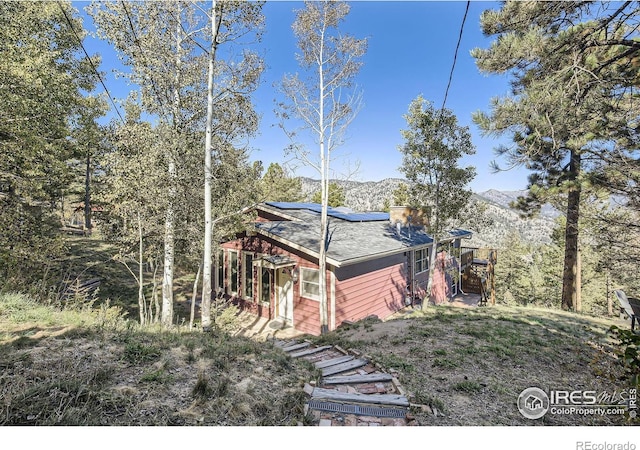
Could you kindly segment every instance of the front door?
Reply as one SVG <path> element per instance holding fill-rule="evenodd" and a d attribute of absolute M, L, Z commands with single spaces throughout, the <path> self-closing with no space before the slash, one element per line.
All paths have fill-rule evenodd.
<path fill-rule="evenodd" d="M 282 269 L 278 269 L 278 290 L 277 294 L 278 298 L 278 316 L 286 321 L 289 325 L 293 326 L 293 282 L 291 276 Z"/>

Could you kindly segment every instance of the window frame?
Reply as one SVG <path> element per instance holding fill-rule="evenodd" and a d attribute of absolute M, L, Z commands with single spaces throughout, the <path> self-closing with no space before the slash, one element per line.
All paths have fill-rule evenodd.
<path fill-rule="evenodd" d="M 240 289 L 240 281 L 241 277 L 240 268 L 240 258 L 239 251 L 230 249 L 228 251 L 228 271 L 227 276 L 228 288 L 229 294 L 233 296 L 237 296 Z M 235 255 L 236 262 L 235 267 L 235 274 L 236 278 L 235 283 L 235 290 L 233 284 L 233 271 L 234 269 L 232 263 L 233 259 L 233 255 Z"/>
<path fill-rule="evenodd" d="M 319 287 L 320 283 L 320 269 L 311 268 L 305 267 L 299 267 L 299 287 L 300 297 L 315 301 L 320 301 Z M 318 286 L 318 294 L 308 293 L 304 291 L 305 284 L 310 284 Z M 315 272 L 317 275 L 317 281 L 311 281 L 305 280 L 305 271 L 311 272 Z"/>
<path fill-rule="evenodd" d="M 244 299 L 254 301 L 255 283 L 256 278 L 254 270 L 253 263 L 256 258 L 255 252 L 246 252 L 242 251 L 242 271 L 241 284 L 243 297 Z M 248 285 L 247 280 L 248 270 L 250 270 L 251 276 L 250 280 L 251 286 L 250 295 L 247 295 L 247 289 Z M 247 257 L 251 257 L 251 261 L 248 265 L 247 261 Z"/>
<path fill-rule="evenodd" d="M 226 281 L 225 276 L 226 272 L 225 263 L 225 252 L 223 248 L 220 248 L 216 255 L 216 259 L 215 284 L 215 293 L 221 293 L 226 292 Z"/>
<path fill-rule="evenodd" d="M 414 274 L 416 275 L 424 273 L 429 270 L 429 247 L 422 247 L 424 248 L 414 249 Z M 424 252 L 424 256 L 420 258 L 418 256 L 418 252 Z M 421 263 L 422 267 L 422 270 L 418 270 L 418 263 Z"/>
<path fill-rule="evenodd" d="M 258 289 L 256 301 L 263 305 L 271 305 L 271 295 L 273 288 L 273 280 L 274 276 L 270 269 L 263 266 L 259 266 L 258 277 Z M 264 288 L 263 284 L 264 280 L 264 276 L 265 270 L 268 275 L 269 282 L 268 286 L 267 301 L 263 300 L 264 294 Z"/>

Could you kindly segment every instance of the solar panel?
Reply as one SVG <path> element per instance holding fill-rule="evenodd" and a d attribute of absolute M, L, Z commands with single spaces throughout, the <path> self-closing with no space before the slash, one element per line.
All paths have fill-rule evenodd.
<path fill-rule="evenodd" d="M 363 222 L 384 221 L 388 221 L 390 217 L 389 213 L 379 212 L 362 213 L 352 212 L 345 212 L 341 209 L 329 207 L 327 213 L 329 216 L 350 222 Z M 316 203 L 292 202 L 266 202 L 267 205 L 284 210 L 298 210 L 303 209 L 318 213 L 321 213 L 322 209 L 321 205 Z"/>
<path fill-rule="evenodd" d="M 328 211 L 328 215 L 332 217 L 337 218 L 351 222 L 361 222 L 384 221 L 388 221 L 390 217 L 388 213 L 344 213 L 332 211 Z"/>
<path fill-rule="evenodd" d="M 459 229 L 456 229 L 449 231 L 449 234 L 454 237 L 462 237 L 464 236 L 471 235 L 471 232 L 466 230 Z"/>
<path fill-rule="evenodd" d="M 279 209 L 288 210 L 305 209 L 317 212 L 321 212 L 321 205 L 315 203 L 293 202 L 266 202 L 267 205 L 275 207 Z"/>

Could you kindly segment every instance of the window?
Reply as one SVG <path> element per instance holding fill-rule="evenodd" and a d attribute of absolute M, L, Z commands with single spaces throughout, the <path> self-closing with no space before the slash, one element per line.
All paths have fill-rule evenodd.
<path fill-rule="evenodd" d="M 427 271 L 429 267 L 428 266 L 429 261 L 428 254 L 428 248 L 424 248 L 414 251 L 415 261 L 415 274 L 418 274 Z"/>
<path fill-rule="evenodd" d="M 270 303 L 271 283 L 271 272 L 268 268 L 260 267 L 260 293 L 259 297 L 261 302 L 268 304 Z"/>
<path fill-rule="evenodd" d="M 224 250 L 219 250 L 217 257 L 217 277 L 215 283 L 216 291 L 221 294 L 224 290 Z"/>
<path fill-rule="evenodd" d="M 315 300 L 320 300 L 319 283 L 319 269 L 300 268 L 300 295 L 303 297 Z"/>
<path fill-rule="evenodd" d="M 238 293 L 238 251 L 229 251 L 229 282 L 230 292 L 232 295 Z"/>
<path fill-rule="evenodd" d="M 254 276 L 253 263 L 254 255 L 251 253 L 244 253 L 243 266 L 244 266 L 243 275 L 243 291 L 245 299 L 252 299 L 253 297 Z"/>

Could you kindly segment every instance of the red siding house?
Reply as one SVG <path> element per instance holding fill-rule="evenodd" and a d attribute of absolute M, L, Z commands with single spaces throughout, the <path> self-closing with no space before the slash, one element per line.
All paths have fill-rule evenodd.
<path fill-rule="evenodd" d="M 319 274 L 318 257 L 320 234 L 320 205 L 311 203 L 268 202 L 257 206 L 258 218 L 252 231 L 222 244 L 218 257 L 215 278 L 219 295 L 230 297 L 243 309 L 269 319 L 277 319 L 300 331 L 315 335 L 321 332 L 320 320 L 319 277 L 324 276 L 327 281 L 327 305 L 328 329 L 333 330 L 345 321 L 352 322 L 374 315 L 383 320 L 409 303 L 412 298 L 422 298 L 425 292 L 433 241 L 421 224 L 412 224 L 410 215 L 408 220 L 392 220 L 389 213 L 358 213 L 342 208 L 329 208 L 329 241 L 327 251 L 327 272 Z M 471 232 L 456 229 L 442 246 L 448 255 L 455 255 L 462 239 L 471 237 Z M 457 288 L 459 277 L 451 275 L 450 265 L 444 265 L 435 279 L 447 284 L 441 291 L 450 293 Z M 449 256 L 447 261 L 455 261 L 455 256 Z"/>

